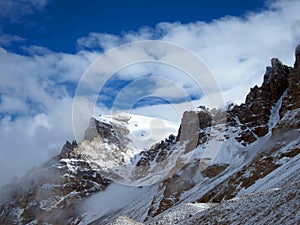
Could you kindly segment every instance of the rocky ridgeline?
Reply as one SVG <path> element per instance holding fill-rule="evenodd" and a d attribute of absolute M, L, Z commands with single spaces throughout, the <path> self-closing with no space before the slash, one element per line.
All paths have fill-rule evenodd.
<path fill-rule="evenodd" d="M 0 224 L 25 224 L 29 223 L 38 224 L 44 223 L 55 224 L 68 224 L 68 221 L 77 221 L 79 224 L 81 215 L 80 206 L 80 202 L 88 196 L 95 192 L 102 191 L 112 182 L 90 166 L 92 165 L 81 159 L 81 155 L 74 151 L 78 146 L 75 140 L 71 143 L 67 141 L 63 147 L 60 154 L 39 167 L 27 172 L 25 176 L 21 178 L 17 178 L 2 189 L 0 201 Z"/>
<path fill-rule="evenodd" d="M 271 60 L 271 67 L 266 67 L 266 72 L 263 79 L 263 83 L 260 87 L 256 86 L 251 88 L 244 104 L 238 105 L 231 105 L 228 110 L 210 110 L 202 106 L 195 110 L 184 112 L 176 140 L 178 142 L 185 145 L 185 154 L 195 149 L 198 145 L 203 144 L 207 141 L 210 134 L 209 127 L 220 124 L 241 128 L 235 140 L 246 146 L 254 142 L 259 138 L 265 136 L 269 131 L 269 121 L 272 109 L 282 96 L 283 96 L 283 105 L 280 112 L 282 117 L 285 111 L 300 108 L 300 93 L 299 74 L 300 66 L 293 68 L 283 65 L 279 59 L 275 58 Z M 155 148 L 143 153 L 142 162 L 137 163 L 144 165 L 152 161 L 156 154 L 159 154 L 159 149 Z M 300 53 L 298 51 L 296 54 L 299 62 Z M 283 94 L 288 90 L 284 97 Z M 223 137 L 227 138 L 226 133 Z M 298 65 L 296 60 L 295 66 Z"/>
<path fill-rule="evenodd" d="M 97 171 L 93 170 L 88 163 L 81 160 L 77 160 L 75 170 L 70 170 L 66 161 L 65 154 L 70 158 L 70 152 L 73 147 L 71 143 L 67 142 L 64 146 L 62 152 L 64 154 L 53 158 L 46 163 L 39 167 L 27 172 L 25 176 L 21 178 L 17 178 L 2 189 L 0 201 L 0 224 L 25 224 L 29 223 L 38 224 L 44 223 L 55 224 L 67 224 L 66 221 L 75 220 L 80 217 L 81 213 L 79 205 L 81 201 L 91 194 L 104 189 L 112 182 L 101 175 Z"/>
<path fill-rule="evenodd" d="M 194 150 L 197 146 L 206 145 L 213 137 L 211 131 L 214 129 L 220 129 L 220 125 L 225 125 L 224 134 L 224 139 L 229 139 L 230 135 L 228 132 L 236 133 L 230 136 L 243 147 L 246 148 L 262 137 L 268 134 L 272 135 L 271 141 L 266 143 L 265 149 L 258 149 L 262 152 L 240 170 L 221 182 L 212 189 L 204 191 L 195 202 L 220 202 L 225 199 L 232 199 L 242 188 L 248 188 L 258 180 L 266 176 L 279 167 L 284 164 L 284 160 L 289 160 L 300 153 L 297 131 L 300 127 L 300 68 L 299 64 L 300 60 L 300 46 L 298 46 L 296 52 L 296 62 L 294 68 L 283 65 L 280 60 L 275 58 L 271 60 L 271 67 L 267 67 L 266 72 L 264 76 L 263 83 L 260 87 L 256 86 L 252 88 L 246 98 L 245 104 L 237 105 L 232 105 L 226 110 L 209 110 L 204 107 L 184 113 L 176 141 L 185 144 L 185 152 L 187 153 Z M 181 196 L 186 192 L 194 188 L 197 183 L 193 179 L 201 167 L 201 160 L 195 160 L 188 163 L 176 174 L 162 182 L 149 210 L 147 220 L 151 219 L 175 205 L 181 201 Z M 212 179 L 223 174 L 228 166 L 225 162 L 216 164 L 206 165 L 201 171 L 201 175 Z M 271 115 L 278 106 L 279 116 L 278 121 L 274 121 L 275 124 L 270 123 Z M 296 140 L 295 144 L 287 148 L 285 144 Z M 286 135 L 282 134 L 286 131 Z"/>
<path fill-rule="evenodd" d="M 296 61 L 293 68 L 284 65 L 277 59 L 271 59 L 271 67 L 267 67 L 262 85 L 253 87 L 247 96 L 244 104 L 239 105 L 230 105 L 227 110 L 214 109 L 210 110 L 202 106 L 195 110 L 184 112 L 177 136 L 171 135 L 166 139 L 137 154 L 132 176 L 137 179 L 144 178 L 151 173 L 150 167 L 154 165 L 159 170 L 163 170 L 164 162 L 173 157 L 175 150 L 182 149 L 184 155 L 192 154 L 198 150 L 204 149 L 213 141 L 222 143 L 227 141 L 241 153 L 237 152 L 243 159 L 244 153 L 248 150 L 249 161 L 238 168 L 231 168 L 233 172 L 227 176 L 232 162 L 219 162 L 210 164 L 207 158 L 191 157 L 191 161 L 177 160 L 176 165 L 179 169 L 172 173 L 157 185 L 157 191 L 153 196 L 148 211 L 142 214 L 147 216 L 139 219 L 141 223 L 146 219 L 150 225 L 152 219 L 185 200 L 188 192 L 192 194 L 192 201 L 202 203 L 219 203 L 235 197 L 242 191 L 254 186 L 258 180 L 263 179 L 274 171 L 287 163 L 300 153 L 299 132 L 300 119 L 300 45 L 296 50 Z M 128 137 L 129 130 L 122 126 L 128 118 L 122 116 L 117 118 L 121 123 L 112 123 L 91 119 L 83 143 L 78 145 L 75 141 L 66 143 L 63 147 L 60 154 L 41 166 L 30 171 L 22 178 L 16 179 L 1 190 L 0 205 L 0 224 L 41 224 L 45 223 L 56 224 L 79 224 L 82 219 L 80 208 L 81 201 L 93 193 L 104 190 L 112 181 L 106 177 L 110 171 L 105 173 L 95 165 L 91 165 L 91 160 L 85 155 L 89 150 L 106 154 L 101 162 L 109 160 L 119 160 L 123 167 L 128 162 L 124 160 L 127 145 L 130 141 Z M 264 144 L 263 149 L 251 148 L 259 139 L 270 136 Z M 284 182 L 291 181 L 300 176 L 296 175 L 287 178 Z M 115 146 L 104 151 L 102 146 Z M 124 219 L 129 223 L 138 224 L 128 219 Z M 277 113 L 279 118 L 272 118 Z M 278 107 L 278 112 L 273 111 Z"/>
<path fill-rule="evenodd" d="M 197 147 L 200 143 L 204 143 L 206 140 L 206 132 L 204 130 L 212 125 L 212 116 L 210 112 L 204 107 L 199 106 L 200 111 L 188 111 L 184 112 L 180 127 L 178 132 L 178 136 L 177 140 L 181 143 L 179 144 L 185 144 L 185 153 L 187 153 L 191 151 Z"/>
<path fill-rule="evenodd" d="M 240 142 L 245 146 L 257 140 L 257 138 L 262 137 L 269 132 L 269 128 L 268 124 L 271 114 L 271 110 L 282 96 L 287 89 L 289 85 L 288 81 L 288 77 L 291 72 L 292 68 L 286 66 L 282 64 L 277 58 L 271 60 L 271 67 L 267 67 L 266 72 L 264 76 L 263 83 L 260 87 L 256 86 L 249 91 L 251 92 L 247 95 L 245 103 L 239 106 L 235 106 L 230 110 L 228 112 L 229 124 L 236 126 L 240 126 L 242 130 L 236 140 Z"/>
<path fill-rule="evenodd" d="M 176 135 L 175 137 L 172 133 L 169 137 L 159 143 L 158 143 L 153 146 L 148 150 L 141 151 L 139 154 L 141 156 L 139 160 L 136 164 L 137 167 L 142 166 L 150 166 L 150 163 L 154 161 L 154 162 L 158 163 L 166 159 L 172 152 L 171 146 L 176 143 Z"/>
<path fill-rule="evenodd" d="M 268 123 L 271 115 L 271 110 L 279 100 L 283 96 L 283 106 L 281 110 L 281 116 L 286 111 L 294 108 L 298 108 L 300 92 L 299 81 L 299 71 L 296 75 L 297 68 L 293 69 L 285 65 L 284 66 L 279 59 L 275 58 L 271 60 L 271 67 L 266 67 L 266 72 L 264 76 L 263 83 L 260 87 L 256 86 L 251 88 L 244 104 L 238 105 L 231 105 L 228 110 L 220 110 L 214 109 L 210 110 L 202 106 L 195 110 L 184 112 L 176 140 L 173 144 L 179 143 L 185 146 L 185 153 L 192 151 L 198 146 L 205 143 L 209 139 L 210 133 L 210 127 L 221 124 L 234 127 L 239 128 L 237 137 L 235 139 L 244 146 L 246 146 L 254 142 L 260 137 L 265 136 L 269 131 L 269 127 Z M 154 159 L 157 154 L 166 155 L 166 152 L 172 147 L 164 147 L 161 142 L 160 148 L 154 147 L 147 151 L 141 152 L 142 158 L 137 165 L 148 165 Z M 283 95 L 286 90 L 289 90 L 285 97 Z M 228 138 L 225 131 L 224 138 Z"/>
<path fill-rule="evenodd" d="M 299 99 L 300 94 L 299 73 L 300 68 L 296 67 L 294 69 L 285 65 L 283 65 L 279 59 L 275 58 L 271 60 L 271 67 L 266 67 L 266 72 L 264 76 L 263 83 L 260 87 L 256 86 L 250 89 L 250 91 L 246 98 L 245 104 L 237 105 L 231 105 L 227 111 L 215 110 L 209 110 L 204 107 L 199 107 L 201 110 L 190 111 L 183 114 L 183 116 L 177 139 L 182 143 L 187 142 L 186 147 L 186 152 L 189 152 L 197 147 L 199 144 L 204 143 L 207 138 L 205 135 L 210 133 L 203 131 L 213 125 L 224 123 L 228 126 L 240 127 L 242 131 L 239 134 L 236 140 L 245 146 L 257 140 L 257 138 L 265 136 L 269 131 L 269 122 L 272 109 L 282 96 L 283 98 L 283 105 L 280 111 L 282 118 L 285 111 L 300 108 Z M 296 53 L 298 59 L 300 53 Z M 287 92 L 284 96 L 285 90 Z"/>

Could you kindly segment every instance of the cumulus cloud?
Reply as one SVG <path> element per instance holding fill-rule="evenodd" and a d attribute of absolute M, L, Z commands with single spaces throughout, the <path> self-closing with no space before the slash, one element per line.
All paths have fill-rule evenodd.
<path fill-rule="evenodd" d="M 91 33 L 88 37 L 78 39 L 77 44 L 79 51 L 75 54 L 57 53 L 40 46 L 32 46 L 24 48 L 26 56 L 9 52 L 0 47 L 0 69 L 1 73 L 0 92 L 0 162 L 1 166 L 0 177 L 0 185 L 4 184 L 13 176 L 22 174 L 25 170 L 59 152 L 64 141 L 73 139 L 72 124 L 72 105 L 74 90 L 68 90 L 75 88 L 85 70 L 100 54 L 121 44 L 148 39 L 162 40 L 183 46 L 196 54 L 205 62 L 213 73 L 226 102 L 242 102 L 250 87 L 261 83 L 265 66 L 269 65 L 271 57 L 279 57 L 285 64 L 293 65 L 294 58 L 293 53 L 295 47 L 300 41 L 300 2 L 293 0 L 281 0 L 274 2 L 270 2 L 265 11 L 250 13 L 241 18 L 231 17 L 226 17 L 207 23 L 199 21 L 187 24 L 162 22 L 153 28 L 144 27 L 137 31 L 124 32 L 120 35 Z M 171 67 L 158 65 L 154 63 L 144 63 L 131 66 L 117 72 L 114 77 L 129 83 L 140 78 L 160 77 L 169 81 L 165 83 L 158 79 L 150 79 L 148 85 L 138 84 L 142 88 L 141 96 L 160 96 L 166 99 L 172 99 L 173 104 L 157 105 L 148 106 L 129 110 L 134 113 L 171 119 L 179 122 L 183 110 L 202 104 L 208 104 L 203 96 L 214 93 L 200 93 L 199 87 L 186 74 Z M 31 14 L 35 11 L 43 10 L 48 1 L 9 1 L 0 1 L 0 18 L 16 22 L 23 16 Z M 200 98 L 191 102 L 177 102 L 181 95 L 172 95 L 174 87 L 184 91 L 187 95 Z M 117 96 L 121 89 L 113 86 L 107 86 L 101 97 L 113 100 L 112 93 Z M 0 38 L 0 45 L 5 46 L 14 41 L 24 41 L 18 37 L 11 35 L 6 40 L 3 33 Z M 100 70 L 109 71 L 109 66 L 119 64 L 111 57 Z M 151 52 L 136 51 L 131 57 L 151 57 Z M 90 87 L 97 89 L 98 82 L 91 80 Z M 120 52 L 124 60 L 128 58 L 127 51 Z M 101 111 L 109 112 L 105 105 L 101 105 Z M 129 100 L 131 92 L 129 86 L 126 93 Z M 136 93 L 137 89 L 131 88 Z M 22 8 L 21 12 L 17 11 Z"/>
<path fill-rule="evenodd" d="M 16 35 L 6 34 L 1 32 L 1 26 L 0 28 L 0 46 L 9 46 L 14 43 L 26 42 L 25 41 L 25 39 L 21 37 Z"/>
<path fill-rule="evenodd" d="M 15 176 L 20 176 L 27 170 L 36 165 L 57 154 L 59 150 L 60 150 L 65 138 L 72 138 L 72 125 L 70 121 L 71 113 L 70 109 L 72 105 L 72 98 L 66 98 L 60 101 L 56 101 L 52 109 L 47 110 L 47 113 L 39 113 L 29 117 L 11 118 L 11 116 L 4 116 L 0 122 L 0 134 L 1 138 L 0 145 L 0 162 L 1 166 L 0 179 L 0 186 L 3 185 Z"/>
<path fill-rule="evenodd" d="M 21 175 L 28 169 L 34 165 L 38 164 L 59 152 L 65 140 L 74 140 L 72 128 L 72 105 L 73 101 L 72 96 L 67 90 L 68 85 L 73 84 L 75 87 L 84 71 L 88 66 L 97 56 L 86 52 L 79 52 L 75 55 L 60 53 L 55 53 L 45 48 L 35 46 L 27 47 L 32 55 L 24 56 L 9 52 L 0 47 L 0 68 L 1 72 L 0 93 L 0 162 L 1 166 L 0 179 L 0 185 L 4 184 L 14 176 Z"/>
<path fill-rule="evenodd" d="M 136 32 L 131 32 L 125 33 L 121 36 L 91 33 L 89 36 L 79 40 L 81 44 L 83 39 L 90 46 L 101 46 L 102 49 L 108 50 L 122 43 L 147 39 L 157 39 L 179 44 L 195 52 L 207 64 L 214 74 L 222 90 L 227 101 L 231 101 L 242 102 L 250 87 L 261 82 L 265 66 L 270 64 L 271 57 L 278 57 L 285 63 L 292 65 L 294 59 L 292 54 L 296 45 L 300 42 L 300 21 L 299 16 L 300 2 L 293 0 L 282 0 L 280 1 L 270 2 L 267 6 L 267 10 L 255 13 L 250 13 L 241 18 L 233 17 L 228 16 L 208 23 L 202 22 L 195 22 L 187 24 L 175 23 L 160 23 L 154 28 L 143 28 Z M 147 65 L 141 65 L 127 74 L 123 73 L 119 76 L 137 74 L 148 70 Z"/>
<path fill-rule="evenodd" d="M 48 0 L 7 0 L 3 1 L 0 1 L 0 19 L 6 19 L 10 21 L 11 22 L 20 22 L 20 19 L 24 16 L 26 16 L 42 10 L 44 9 L 48 2 Z"/>

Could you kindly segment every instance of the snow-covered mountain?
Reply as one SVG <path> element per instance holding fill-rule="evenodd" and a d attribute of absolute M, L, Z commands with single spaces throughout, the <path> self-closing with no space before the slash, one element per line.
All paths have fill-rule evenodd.
<path fill-rule="evenodd" d="M 262 85 L 251 88 L 244 103 L 240 105 L 231 105 L 225 109 L 208 109 L 203 106 L 184 113 L 179 128 L 173 122 L 123 113 L 109 116 L 103 115 L 92 118 L 81 143 L 67 142 L 63 147 L 60 155 L 51 159 L 43 165 L 30 171 L 22 178 L 17 179 L 1 189 L 0 224 L 223 224 L 297 224 L 300 220 L 300 195 L 299 191 L 300 177 L 299 173 L 300 159 L 300 45 L 296 50 L 296 61 L 293 68 L 284 65 L 277 59 L 272 59 L 271 66 L 266 69 Z"/>
<path fill-rule="evenodd" d="M 69 153 L 69 156 L 62 160 L 66 162 L 69 168 L 73 168 L 75 170 L 76 164 L 79 158 L 89 164 L 94 169 L 101 172 L 101 174 L 115 182 L 133 185 L 137 184 L 141 185 L 134 176 L 136 172 L 134 171 L 136 165 L 141 158 L 138 153 L 146 152 L 155 144 L 162 140 L 170 138 L 175 140 L 175 136 L 172 134 L 177 134 L 178 125 L 174 122 L 150 117 L 123 113 L 112 115 L 103 115 L 91 118 L 89 126 L 85 133 L 84 141 L 77 147 Z"/>

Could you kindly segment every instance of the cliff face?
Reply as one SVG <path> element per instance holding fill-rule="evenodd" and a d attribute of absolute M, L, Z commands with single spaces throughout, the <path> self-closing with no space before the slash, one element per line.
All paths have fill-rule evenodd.
<path fill-rule="evenodd" d="M 300 92 L 299 75 L 300 74 L 297 60 L 300 61 L 300 53 L 296 52 L 296 59 L 295 68 L 292 68 L 282 64 L 282 63 L 279 59 L 275 58 L 271 60 L 271 67 L 266 67 L 266 72 L 263 78 L 263 82 L 260 87 L 256 86 L 250 89 L 249 93 L 246 97 L 245 103 L 238 106 L 232 106 L 226 111 L 226 115 L 223 115 L 223 118 L 227 118 L 227 125 L 230 126 L 240 127 L 242 131 L 240 132 L 236 138 L 241 144 L 246 146 L 267 134 L 274 124 L 269 124 L 272 110 L 277 103 L 282 104 L 280 107 L 280 117 L 282 118 L 286 111 L 300 108 L 299 101 Z M 185 112 L 182 119 L 181 126 L 177 139 L 182 143 L 186 141 L 186 153 L 194 149 L 199 145 L 199 140 L 204 137 L 202 131 L 210 127 L 213 121 L 216 123 L 220 123 L 220 119 L 207 109 L 204 107 L 200 107 L 201 110 Z M 221 114 L 225 112 L 218 112 L 220 117 Z M 297 51 L 299 51 L 299 45 Z"/>
<path fill-rule="evenodd" d="M 210 215 L 214 215 L 214 208 L 224 215 L 224 206 L 232 203 L 226 201 L 252 193 L 251 197 L 245 197 L 245 202 L 255 201 L 253 196 L 267 196 L 282 209 L 292 207 L 293 218 L 300 218 L 299 211 L 294 210 L 299 194 L 295 191 L 300 179 L 299 171 L 300 165 L 300 45 L 296 50 L 296 61 L 293 68 L 283 65 L 279 59 L 271 59 L 271 66 L 266 68 L 262 85 L 251 88 L 244 103 L 240 105 L 231 105 L 226 109 L 208 109 L 202 106 L 194 110 L 184 112 L 177 136 L 166 132 L 164 141 L 147 138 L 151 132 L 145 128 L 145 121 L 151 121 L 153 118 L 122 114 L 92 118 L 82 143 L 66 142 L 59 155 L 41 166 L 28 172 L 25 177 L 16 179 L 1 190 L 0 209 L 0 224 L 41 224 L 45 223 L 56 224 L 106 224 L 123 215 L 132 218 L 120 217 L 117 222 L 138 224 L 130 219 L 149 224 L 179 224 L 177 216 L 182 215 L 182 224 L 197 224 L 197 220 L 206 223 L 217 223 L 199 212 L 199 205 Z M 82 206 L 86 198 L 93 199 L 92 193 L 100 192 L 108 195 L 98 201 L 105 201 L 119 194 L 120 190 L 108 190 L 111 184 L 117 182 L 123 182 L 130 186 L 137 186 L 133 190 L 132 199 L 128 196 L 128 202 L 121 207 L 104 213 L 83 211 Z M 292 184 L 282 189 L 292 193 L 281 194 L 280 190 L 274 194 L 258 194 L 258 192 L 280 187 L 284 184 Z M 270 208 L 274 215 L 281 215 L 283 211 Z M 289 215 L 283 215 L 283 221 L 290 223 Z M 168 131 L 173 125 L 165 123 Z M 257 204 L 268 209 L 269 205 Z M 224 216 L 231 223 L 233 218 Z M 89 219 L 87 213 L 94 213 Z M 112 204 L 119 205 L 118 200 Z M 124 197 L 121 192 L 120 200 Z M 236 212 L 230 212 L 233 216 Z"/>
<path fill-rule="evenodd" d="M 178 140 L 181 144 L 185 144 L 185 153 L 187 153 L 191 151 L 197 147 L 201 138 L 205 136 L 201 131 L 211 126 L 212 120 L 211 115 L 207 109 L 204 108 L 206 107 L 202 107 L 197 111 L 190 111 L 184 112 L 181 122 L 179 134 L 177 138 Z"/>
<path fill-rule="evenodd" d="M 268 124 L 269 120 L 270 120 L 271 110 L 282 96 L 288 87 L 288 75 L 292 69 L 286 66 L 285 66 L 277 59 L 272 59 L 271 63 L 272 67 L 267 67 L 266 72 L 264 76 L 263 84 L 259 87 L 255 86 L 254 88 L 251 88 L 250 93 L 247 95 L 245 103 L 239 106 L 235 106 L 229 113 L 238 119 L 242 125 L 246 127 L 245 132 L 240 133 L 241 140 L 243 140 L 245 144 L 251 143 L 257 139 L 257 137 L 261 137 L 267 134 L 270 128 Z"/>
<path fill-rule="evenodd" d="M 250 189 L 260 180 L 280 169 L 282 165 L 296 157 L 300 152 L 300 141 L 298 137 L 300 125 L 300 94 L 299 45 L 296 51 L 296 61 L 294 69 L 284 65 L 277 59 L 271 59 L 271 68 L 267 66 L 262 85 L 253 87 L 248 94 L 244 103 L 238 106 L 231 105 L 228 110 L 209 110 L 202 107 L 198 110 L 184 113 L 177 139 L 185 148 L 185 152 L 193 152 L 195 157 L 191 158 L 180 171 L 167 179 L 159 187 L 159 191 L 154 197 L 146 220 L 150 220 L 173 206 L 185 201 L 189 192 L 193 193 L 190 201 L 202 203 L 213 202 L 218 203 L 236 196 L 245 189 Z M 215 159 L 209 159 L 198 156 L 207 151 L 213 151 L 217 148 L 219 149 Z M 198 179 L 194 177 L 210 178 L 210 181 Z M 219 145 L 214 144 L 218 138 L 220 141 Z M 215 182 L 212 189 L 209 184 Z M 231 153 L 231 160 L 226 159 Z M 234 168 L 237 172 L 232 172 Z"/>

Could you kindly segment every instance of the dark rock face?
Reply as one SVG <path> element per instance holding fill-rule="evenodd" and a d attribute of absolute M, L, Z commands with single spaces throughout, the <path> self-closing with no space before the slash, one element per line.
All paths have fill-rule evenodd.
<path fill-rule="evenodd" d="M 112 125 L 108 123 L 104 123 L 96 120 L 97 119 L 92 118 L 91 117 L 90 122 L 88 129 L 85 132 L 84 139 L 90 141 L 92 141 L 95 137 L 99 136 L 103 138 L 110 139 L 114 138 L 114 129 Z"/>
<path fill-rule="evenodd" d="M 295 69 L 299 67 L 300 65 L 300 44 L 296 47 L 295 54 L 295 62 L 294 67 Z"/>
<path fill-rule="evenodd" d="M 241 127 L 241 130 L 236 139 L 240 143 L 245 146 L 256 141 L 257 138 L 265 136 L 269 131 L 268 123 L 271 115 L 271 110 L 283 95 L 287 89 L 289 92 L 289 100 L 286 104 L 296 108 L 300 108 L 300 92 L 299 73 L 297 69 L 293 69 L 287 66 L 283 65 L 279 59 L 275 58 L 271 60 L 271 67 L 266 67 L 266 72 L 264 76 L 262 85 L 260 87 L 256 86 L 250 89 L 250 91 L 246 98 L 245 103 L 231 107 L 227 112 L 222 112 L 217 110 L 211 111 L 202 106 L 200 111 L 189 111 L 184 113 L 181 123 L 177 138 L 177 141 L 181 143 L 186 143 L 185 154 L 196 148 L 200 144 L 205 143 L 208 139 L 209 132 L 206 131 L 213 125 L 225 123 L 229 126 Z M 228 121 L 223 121 L 225 117 Z M 298 57 L 300 60 L 299 51 L 298 53 Z"/>
<path fill-rule="evenodd" d="M 201 174 L 205 177 L 211 178 L 216 176 L 223 172 L 229 165 L 230 164 L 220 164 L 216 165 L 212 165 L 208 166 L 205 170 L 201 171 Z"/>
<path fill-rule="evenodd" d="M 65 145 L 63 147 L 59 156 L 62 158 L 69 158 L 71 153 L 73 152 L 74 148 L 76 148 L 78 146 L 76 141 L 74 139 L 74 142 L 73 140 L 71 144 L 69 141 L 66 141 Z"/>
<path fill-rule="evenodd" d="M 156 216 L 163 212 L 174 205 L 179 202 L 182 194 L 186 191 L 194 187 L 196 182 L 191 178 L 196 174 L 199 169 L 197 163 L 190 163 L 185 165 L 182 169 L 182 175 L 175 174 L 162 182 L 159 187 L 158 193 L 154 197 L 152 203 L 152 207 L 149 208 L 147 216 L 145 220 L 146 221 L 152 217 Z M 154 207 L 154 205 L 158 205 L 158 208 Z"/>
<path fill-rule="evenodd" d="M 183 114 L 181 123 L 176 140 L 177 143 L 185 144 L 185 154 L 196 148 L 200 144 L 206 143 L 209 138 L 209 128 L 214 125 L 225 123 L 229 126 L 241 127 L 241 130 L 236 138 L 237 141 L 246 146 L 256 141 L 257 138 L 265 136 L 269 131 L 268 123 L 271 115 L 271 110 L 283 95 L 287 89 L 289 93 L 289 101 L 287 101 L 286 105 L 292 105 L 289 109 L 292 107 L 296 108 L 300 107 L 300 97 L 299 69 L 293 69 L 285 65 L 283 65 L 279 59 L 275 58 L 271 60 L 271 67 L 266 67 L 266 72 L 263 78 L 263 82 L 260 87 L 256 86 L 250 89 L 250 91 L 246 98 L 245 103 L 238 106 L 236 105 L 231 107 L 226 111 L 214 110 L 209 110 L 202 106 L 199 107 L 200 111 L 188 111 Z M 300 52 L 296 53 L 296 58 L 300 59 Z"/>
<path fill-rule="evenodd" d="M 287 149 L 285 149 L 286 145 L 285 146 L 284 141 L 292 141 L 296 137 L 291 137 L 297 134 L 290 133 L 285 136 L 284 135 L 278 136 L 273 139 L 268 143 L 266 143 L 266 151 L 261 153 L 256 157 L 255 157 L 251 163 L 245 166 L 239 171 L 235 173 L 227 179 L 210 190 L 199 198 L 197 202 L 214 202 L 218 203 L 223 200 L 227 200 L 232 198 L 236 196 L 239 191 L 243 188 L 247 188 L 254 184 L 258 180 L 268 175 L 277 168 L 281 166 L 282 162 L 281 160 L 286 157 L 291 158 L 295 156 L 300 153 L 300 150 L 297 146 L 297 144 L 291 146 Z"/>
<path fill-rule="evenodd" d="M 142 166 L 150 166 L 150 163 L 154 161 L 154 159 L 156 163 L 162 162 L 168 156 L 172 153 L 171 147 L 176 143 L 176 138 L 175 136 L 171 134 L 169 137 L 159 143 L 158 143 L 153 146 L 148 150 L 143 151 L 138 154 L 141 156 L 140 160 L 139 160 L 136 165 L 137 167 Z"/>
<path fill-rule="evenodd" d="M 109 144 L 113 143 L 114 144 L 116 145 L 121 149 L 125 148 L 127 143 L 130 141 L 127 136 L 129 134 L 129 130 L 128 129 L 124 127 L 120 127 L 116 125 L 113 125 L 109 123 L 105 123 L 97 120 L 91 117 L 89 126 L 85 132 L 84 139 L 90 141 L 92 141 L 94 138 L 99 137 L 104 140 Z"/>
<path fill-rule="evenodd" d="M 245 103 L 238 106 L 233 107 L 233 109 L 228 111 L 230 119 L 237 118 L 240 123 L 244 126 L 243 130 L 237 138 L 236 137 L 237 141 L 242 142 L 245 146 L 257 140 L 257 137 L 261 137 L 267 134 L 269 130 L 268 124 L 269 118 L 270 120 L 271 109 L 277 102 L 289 86 L 288 77 L 292 69 L 282 64 L 277 58 L 271 60 L 271 67 L 267 67 L 264 77 L 263 83 L 260 87 L 256 86 L 250 89 L 250 93 L 247 95 Z"/>
<path fill-rule="evenodd" d="M 212 122 L 212 118 L 210 112 L 206 109 L 201 107 L 201 111 L 195 112 L 197 111 L 190 111 L 184 112 L 181 123 L 180 130 L 178 137 L 178 141 L 182 144 L 185 143 L 185 153 L 187 153 L 191 151 L 196 148 L 199 144 L 199 140 L 204 137 L 203 136 L 203 132 L 202 134 L 201 131 L 208 127 L 210 127 Z"/>
<path fill-rule="evenodd" d="M 296 60 L 294 69 L 291 72 L 288 77 L 288 94 L 283 100 L 283 105 L 280 111 L 280 115 L 282 119 L 283 116 L 287 111 L 296 109 L 300 108 L 300 45 L 298 45 L 296 49 L 296 53 L 295 54 Z"/>

